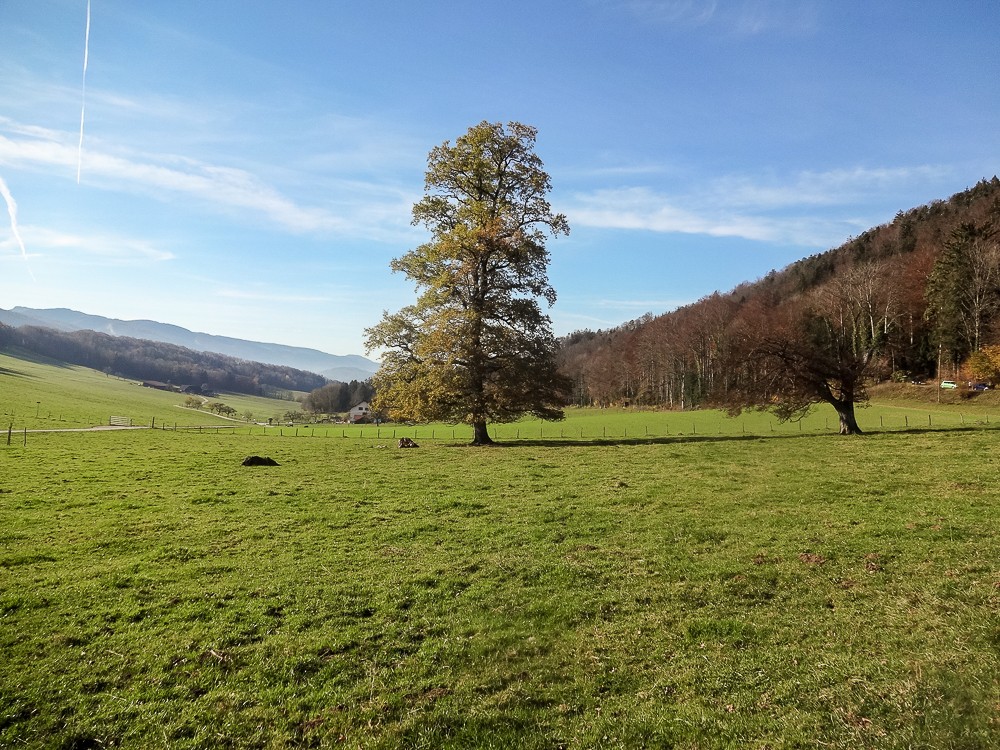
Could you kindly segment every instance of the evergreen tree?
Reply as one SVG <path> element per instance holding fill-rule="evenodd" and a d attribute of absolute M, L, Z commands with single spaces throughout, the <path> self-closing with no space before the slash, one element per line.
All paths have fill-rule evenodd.
<path fill-rule="evenodd" d="M 987 328 L 1000 306 L 1000 250 L 992 221 L 981 225 L 965 221 L 955 228 L 935 262 L 927 282 L 926 295 L 928 304 L 927 315 L 932 324 L 932 337 L 942 354 L 953 364 L 978 351 L 983 344 Z"/>

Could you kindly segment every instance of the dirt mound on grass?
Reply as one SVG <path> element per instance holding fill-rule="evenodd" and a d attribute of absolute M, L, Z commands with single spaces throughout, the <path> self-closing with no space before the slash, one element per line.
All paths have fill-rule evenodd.
<path fill-rule="evenodd" d="M 279 464 L 273 458 L 253 455 L 251 456 L 247 456 L 242 462 L 242 466 L 278 466 Z"/>

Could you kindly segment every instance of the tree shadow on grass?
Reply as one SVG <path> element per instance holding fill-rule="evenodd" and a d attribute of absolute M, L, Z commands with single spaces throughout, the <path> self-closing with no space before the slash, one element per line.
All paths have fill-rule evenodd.
<path fill-rule="evenodd" d="M 893 435 L 897 434 L 914 435 L 948 432 L 974 432 L 993 431 L 1000 429 L 1000 425 L 966 425 L 935 428 L 931 427 L 916 427 L 894 430 L 871 430 L 858 435 L 841 435 L 835 431 L 816 433 L 713 435 L 684 435 L 626 438 L 547 438 L 500 440 L 487 447 L 504 448 L 640 446 L 645 445 L 669 445 L 703 443 L 749 442 L 758 441 L 818 439 L 829 440 L 855 440 L 878 435 Z M 461 444 L 471 448 L 482 447 L 469 444 Z"/>
<path fill-rule="evenodd" d="M 36 364 L 49 366 L 59 368 L 68 369 L 73 366 L 69 363 L 47 357 L 37 353 L 14 347 L 2 352 L 13 359 L 19 360 Z M 7 374 L 7 373 L 29 377 L 35 377 L 14 371 L 8 371 L 0 367 L 0 373 Z"/>

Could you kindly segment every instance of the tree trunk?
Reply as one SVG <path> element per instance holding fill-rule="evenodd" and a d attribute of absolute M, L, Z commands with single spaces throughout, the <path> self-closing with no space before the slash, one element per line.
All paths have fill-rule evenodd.
<path fill-rule="evenodd" d="M 490 437 L 487 430 L 487 423 L 484 421 L 477 421 L 473 423 L 474 435 L 472 445 L 491 445 L 495 443 Z"/>
<path fill-rule="evenodd" d="M 855 405 L 853 400 L 846 400 L 844 401 L 835 401 L 833 405 L 839 417 L 840 431 L 840 435 L 853 435 L 862 434 L 862 431 L 858 425 L 855 414 Z"/>

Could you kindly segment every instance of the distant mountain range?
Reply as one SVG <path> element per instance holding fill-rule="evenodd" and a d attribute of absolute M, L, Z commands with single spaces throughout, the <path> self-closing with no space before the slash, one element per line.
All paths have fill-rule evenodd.
<path fill-rule="evenodd" d="M 68 332 L 79 330 L 90 330 L 113 335 L 169 343 L 201 352 L 213 352 L 252 361 L 285 366 L 317 373 L 333 380 L 344 382 L 367 379 L 378 370 L 378 363 L 359 355 L 333 355 L 314 349 L 251 341 L 196 332 L 177 326 L 148 320 L 125 321 L 87 314 L 65 308 L 45 309 L 15 307 L 10 310 L 0 309 L 0 322 L 12 327 L 37 326 Z"/>

